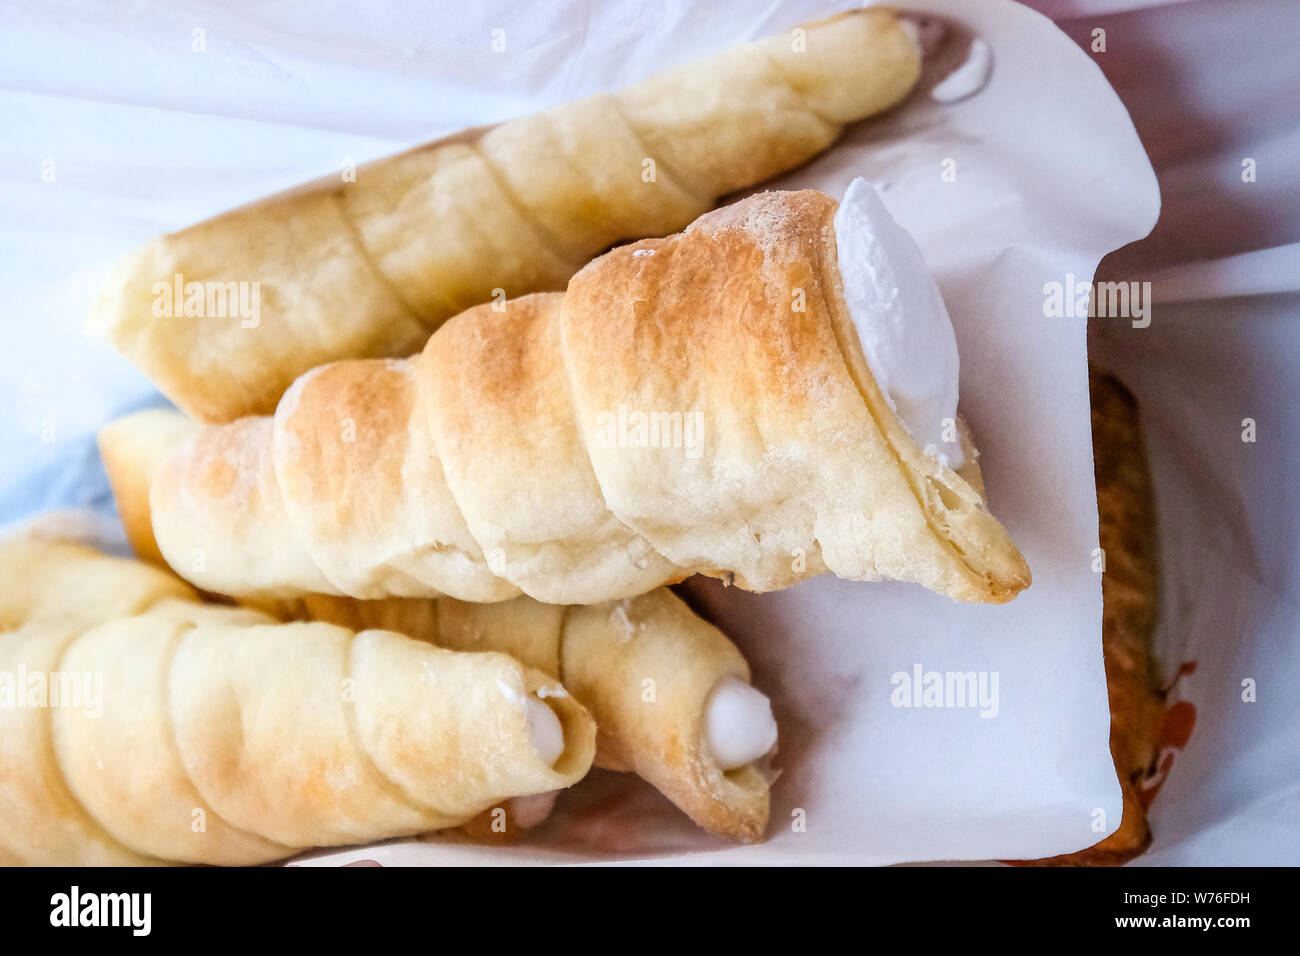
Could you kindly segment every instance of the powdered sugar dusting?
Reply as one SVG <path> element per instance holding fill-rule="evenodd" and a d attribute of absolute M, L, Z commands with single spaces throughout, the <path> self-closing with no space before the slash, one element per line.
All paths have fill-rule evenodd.
<path fill-rule="evenodd" d="M 812 230 L 805 217 L 814 213 L 815 205 L 807 200 L 809 195 L 821 195 L 813 191 L 795 192 L 766 191 L 754 195 L 734 204 L 713 211 L 701 217 L 687 229 L 687 233 L 697 232 L 714 238 L 728 232 L 742 232 L 747 241 L 762 251 L 764 284 L 770 291 L 779 289 L 784 296 L 788 280 L 785 270 L 792 263 L 805 258 L 815 259 L 817 250 L 808 248 L 818 242 L 812 233 L 823 238 L 830 221 L 818 222 Z M 823 195 L 828 213 L 833 201 Z"/>

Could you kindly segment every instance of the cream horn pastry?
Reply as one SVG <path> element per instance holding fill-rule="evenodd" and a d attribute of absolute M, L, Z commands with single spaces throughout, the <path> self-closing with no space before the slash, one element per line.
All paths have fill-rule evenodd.
<path fill-rule="evenodd" d="M 293 380 L 311 368 L 341 358 L 409 355 L 446 319 L 468 307 L 497 297 L 560 289 L 593 256 L 618 241 L 680 230 L 724 196 L 797 166 L 828 147 L 846 124 L 878 113 L 904 100 L 920 76 L 921 50 L 908 24 L 886 8 L 854 10 L 678 66 L 611 95 L 597 95 L 490 127 L 468 131 L 362 167 L 351 177 L 335 176 L 152 240 L 125 258 L 106 281 L 89 326 L 112 343 L 180 407 L 204 421 L 227 421 L 251 413 L 268 414 Z"/>
<path fill-rule="evenodd" d="M 115 558 L 66 542 L 20 537 L 0 543 L 0 577 L 25 584 L 0 591 L 0 700 L 0 764 L 0 853 L 33 865 L 250 864 L 287 857 L 306 848 L 361 843 L 460 825 L 505 799 L 568 787 L 585 775 L 595 749 L 595 729 L 589 715 L 557 682 L 501 653 L 461 654 L 383 630 L 354 631 L 322 622 L 284 624 L 253 609 L 204 603 L 171 574 L 134 560 Z"/>
<path fill-rule="evenodd" d="M 555 676 L 591 714 L 597 725 L 597 767 L 636 773 L 670 799 L 698 825 L 717 835 L 748 844 L 764 838 L 770 814 L 770 783 L 765 759 L 777 749 L 777 727 L 768 698 L 750 684 L 750 669 L 739 649 L 720 631 L 697 616 L 669 589 L 662 588 L 631 599 L 592 606 L 549 606 L 526 597 L 490 604 L 462 602 L 447 598 L 432 600 L 396 599 L 365 601 L 318 594 L 283 604 L 287 612 L 304 619 L 334 621 L 360 628 L 372 620 L 446 648 L 467 651 L 502 651 L 540 672 Z"/>
<path fill-rule="evenodd" d="M 592 715 L 598 726 L 597 766 L 635 772 L 666 795 L 700 825 L 718 835 L 750 843 L 764 836 L 769 813 L 769 787 L 763 761 L 775 748 L 777 731 L 769 700 L 749 683 L 749 669 L 742 655 L 720 631 L 697 617 L 670 591 L 659 588 L 642 597 L 591 607 L 566 607 L 543 604 L 524 597 L 493 604 L 474 604 L 449 599 L 390 599 L 366 601 L 324 594 L 260 604 L 264 609 L 284 619 L 327 621 L 356 631 L 381 627 L 452 649 L 501 651 L 561 682 Z M 148 512 L 149 477 L 169 451 L 199 427 L 174 410 L 151 410 L 127 416 L 102 428 L 99 447 L 131 545 L 138 555 L 160 562 Z M 535 797 L 493 809 L 471 829 L 486 837 L 496 837 L 495 822 L 508 838 L 546 810 Z"/>
<path fill-rule="evenodd" d="M 458 650 L 502 650 L 544 673 L 555 675 L 592 714 L 598 729 L 597 766 L 635 773 L 652 784 L 704 829 L 743 842 L 754 842 L 764 837 L 770 810 L 769 782 L 763 760 L 777 745 L 777 728 L 768 699 L 750 684 L 749 666 L 731 641 L 694 613 L 668 589 L 661 588 L 638 597 L 602 605 L 561 607 L 541 604 L 525 597 L 497 604 L 477 604 L 445 599 L 437 600 L 437 644 Z"/>
<path fill-rule="evenodd" d="M 816 191 L 762 193 L 705 215 L 682 234 L 617 247 L 576 274 L 566 291 L 473 308 L 445 324 L 412 359 L 347 360 L 318 368 L 296 380 L 274 414 L 201 429 L 162 464 L 151 485 L 152 524 L 161 552 L 174 569 L 203 589 L 231 595 L 281 598 L 320 592 L 358 597 L 425 596 L 493 603 L 522 593 L 551 604 L 591 604 L 633 596 L 698 572 L 756 591 L 778 590 L 828 570 L 848 580 L 907 580 L 963 602 L 1004 602 L 1030 583 L 1029 568 L 1005 529 L 988 511 L 971 436 L 956 411 L 956 343 L 940 296 L 914 244 L 863 180 L 841 204 Z M 644 428 L 622 431 L 628 408 Z"/>

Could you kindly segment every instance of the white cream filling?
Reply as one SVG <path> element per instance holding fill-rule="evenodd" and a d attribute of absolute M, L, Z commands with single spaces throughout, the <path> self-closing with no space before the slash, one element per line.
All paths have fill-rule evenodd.
<path fill-rule="evenodd" d="M 503 696 L 524 709 L 530 741 L 542 761 L 552 767 L 566 749 L 562 724 L 552 708 L 537 697 L 530 695 L 522 695 L 501 681 L 496 682 Z M 561 696 L 552 692 L 550 696 Z"/>
<path fill-rule="evenodd" d="M 853 180 L 835 216 L 834 225 L 844 297 L 869 368 L 891 408 L 920 447 L 956 469 L 965 461 L 955 427 L 958 394 L 959 361 L 955 336 L 943 299 L 914 240 L 889 214 L 872 183 L 860 177 Z"/>
<path fill-rule="evenodd" d="M 952 103 L 969 97 L 979 92 L 987 86 L 992 74 L 993 65 L 991 48 L 979 37 L 972 39 L 966 60 L 932 89 L 930 95 L 933 100 L 943 103 Z"/>
<path fill-rule="evenodd" d="M 705 705 L 704 720 L 705 741 L 716 762 L 725 772 L 741 767 L 769 753 L 777 743 L 777 728 L 769 699 L 749 684 L 733 676 L 720 678 L 711 691 Z"/>
<path fill-rule="evenodd" d="M 560 720 L 550 707 L 537 698 L 529 697 L 527 701 L 528 724 L 531 742 L 544 763 L 552 767 L 565 749 L 564 734 Z"/>

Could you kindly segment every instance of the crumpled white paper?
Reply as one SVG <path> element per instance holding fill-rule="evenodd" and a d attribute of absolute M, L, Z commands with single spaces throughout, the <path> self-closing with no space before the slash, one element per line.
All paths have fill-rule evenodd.
<path fill-rule="evenodd" d="M 1300 407 L 1294 397 L 1300 370 L 1300 170 L 1293 161 L 1300 143 L 1300 114 L 1275 104 L 1293 101 L 1300 86 L 1300 65 L 1291 44 L 1300 26 L 1300 8 L 1288 0 L 1256 0 L 1250 3 L 1187 2 L 1102 16 L 1097 11 L 1115 0 L 1058 0 L 1076 8 L 1061 26 L 1082 44 L 1100 28 L 1116 43 L 1098 60 L 1130 108 L 1160 178 L 1164 206 L 1152 237 L 1107 258 L 1104 278 L 1148 280 L 1155 302 L 1149 327 L 1135 328 L 1121 320 L 1096 320 L 1090 330 L 1090 349 L 1101 364 L 1116 371 L 1137 395 L 1144 418 L 1158 513 L 1161 597 L 1155 646 L 1168 679 L 1195 663 L 1176 683 L 1177 707 L 1196 707 L 1196 728 L 1174 762 L 1150 814 L 1155 842 L 1136 863 L 1148 865 L 1295 865 L 1300 859 L 1300 715 L 1292 689 L 1300 675 L 1294 625 L 1300 610 L 1300 493 L 1291 477 L 1300 467 Z"/>
<path fill-rule="evenodd" d="M 702 834 L 663 799 L 633 777 L 598 772 L 562 799 L 553 818 L 514 848 L 486 848 L 449 835 L 314 856 L 321 863 L 371 857 L 387 864 L 624 861 L 672 858 L 688 864 L 886 863 L 933 859 L 1034 858 L 1091 846 L 1120 823 L 1120 796 L 1108 747 L 1108 712 L 1101 656 L 1097 516 L 1091 459 L 1084 319 L 1044 316 L 1044 283 L 1089 280 L 1101 255 L 1148 232 L 1159 209 L 1154 177 L 1126 113 L 1088 56 L 1039 15 L 1003 0 L 972 0 L 942 14 L 959 19 L 993 49 L 989 86 L 968 100 L 939 105 L 920 92 L 893 115 L 849 129 L 840 145 L 774 185 L 819 188 L 838 197 L 854 175 L 876 180 L 891 211 L 916 237 L 944 293 L 961 348 L 961 409 L 976 433 L 992 509 L 1009 528 L 1033 570 L 1034 586 L 1004 607 L 958 605 L 914 586 L 819 579 L 781 593 L 754 596 L 704 580 L 685 586 L 694 604 L 731 634 L 753 663 L 756 685 L 773 696 L 782 734 L 770 840 L 762 846 L 732 847 Z M 111 255 L 147 237 L 283 186 L 447 132 L 629 83 L 657 69 L 843 9 L 832 0 L 769 3 L 760 13 L 736 3 L 482 5 L 445 16 L 426 14 L 427 30 L 412 30 L 409 5 L 396 3 L 362 19 L 316 5 L 308 20 L 267 12 L 264 21 L 198 23 L 222 14 L 173 5 L 141 18 L 123 42 L 139 49 L 130 74 L 113 69 L 114 104 L 91 103 L 89 73 L 73 70 L 64 88 L 4 94 L 5 109 L 35 111 L 63 178 L 21 187 L 18 201 L 46 212 L 38 226 L 11 221 L 5 231 L 27 243 L 19 267 L 51 281 L 44 289 L 20 282 L 22 308 L 57 318 L 27 331 L 19 351 L 55 355 L 44 369 L 18 372 L 28 412 L 15 438 L 33 452 L 0 469 L 0 518 L 44 503 L 30 475 L 76 468 L 76 439 L 149 393 L 139 376 L 94 342 L 49 333 L 74 326 Z M 990 696 L 983 707 L 893 707 L 896 674 L 923 672 L 979 673 Z M 59 35 L 67 54 L 104 66 L 88 37 Z M 49 420 L 66 427 L 57 452 L 35 442 L 33 426 Z M 205 29 L 207 53 L 191 51 L 191 29 Z M 506 53 L 491 54 L 493 30 L 504 30 Z M 70 131 L 83 115 L 94 125 L 90 138 Z M 38 54 L 17 50 L 7 76 Z M 79 481 L 94 486 L 93 467 L 80 461 Z M 48 388 L 51 373 L 72 387 Z"/>
<path fill-rule="evenodd" d="M 1287 294 L 1180 302 L 1163 302 L 1159 289 L 1177 290 L 1176 276 L 1152 276 L 1156 299 L 1152 325 L 1136 334 L 1108 322 L 1091 338 L 1095 356 L 1131 384 L 1142 408 L 1157 505 L 1162 587 L 1156 649 L 1168 672 L 1195 667 L 1177 678 L 1176 697 L 1196 708 L 1196 728 L 1173 764 L 1152 807 L 1153 846 L 1140 860 L 1144 865 L 1296 865 L 1300 860 L 1300 743 L 1294 688 L 1300 680 L 1300 654 L 1296 653 L 1295 623 L 1300 617 L 1300 579 L 1294 562 L 1300 540 L 1295 491 L 1288 478 L 1300 469 L 1300 408 L 1294 397 L 1300 342 L 1300 287 L 1292 273 L 1293 289 Z M 1230 287 L 1253 272 L 1253 264 L 1240 261 L 1196 270 Z"/>

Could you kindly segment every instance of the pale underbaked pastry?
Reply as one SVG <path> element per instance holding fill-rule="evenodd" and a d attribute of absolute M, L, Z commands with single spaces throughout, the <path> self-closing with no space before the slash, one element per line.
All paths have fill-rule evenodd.
<path fill-rule="evenodd" d="M 204 421 L 228 421 L 245 414 L 269 413 L 291 381 L 310 368 L 339 358 L 408 355 L 448 316 L 494 297 L 562 288 L 572 274 L 615 241 L 679 230 L 726 195 L 796 166 L 831 145 L 844 125 L 892 107 L 907 95 L 919 77 L 921 52 L 912 34 L 889 9 L 855 10 L 668 70 L 613 95 L 594 96 L 489 128 L 473 130 L 362 167 L 353 182 L 322 181 L 153 240 L 118 264 L 96 304 L 89 328 L 110 340 L 180 407 Z"/>
<path fill-rule="evenodd" d="M 250 864 L 290 856 L 303 848 L 360 843 L 459 825 L 507 798 L 568 787 L 585 775 L 594 754 L 595 727 L 587 712 L 552 679 L 502 654 L 451 652 L 383 630 L 356 632 L 326 623 L 285 624 L 252 609 L 205 603 L 175 576 L 137 561 L 110 557 L 80 545 L 25 536 L 0 542 L 0 580 L 23 582 L 0 590 L 0 676 L 0 698 L 11 696 L 0 709 L 0 850 L 6 861 L 39 865 Z"/>
<path fill-rule="evenodd" d="M 1111 716 L 1110 743 L 1123 794 L 1123 813 L 1119 829 L 1096 845 L 1076 852 L 1035 861 L 1017 861 L 1024 865 L 1119 865 L 1139 855 L 1152 841 L 1145 805 L 1139 796 L 1138 785 L 1154 770 L 1166 696 L 1160 687 L 1152 645 L 1156 611 L 1156 550 L 1154 502 L 1135 399 L 1118 380 L 1095 369 L 1090 369 L 1090 393 L 1101 546 L 1106 557 L 1103 578 L 1103 649 Z"/>
<path fill-rule="evenodd" d="M 751 672 L 743 656 L 719 630 L 700 619 L 666 588 L 636 598 L 594 606 L 567 607 L 543 604 L 524 597 L 495 604 L 404 598 L 367 601 L 314 594 L 295 600 L 258 602 L 259 607 L 283 619 L 322 620 L 356 630 L 380 627 L 451 649 L 501 651 L 560 681 L 591 713 L 597 724 L 596 764 L 607 769 L 633 771 L 656 787 L 701 826 L 718 835 L 743 842 L 759 841 L 766 831 L 770 802 L 769 783 L 760 760 L 773 746 L 765 731 L 775 732 L 766 700 L 748 687 Z M 151 410 L 127 416 L 104 427 L 99 434 L 100 450 L 130 544 L 138 556 L 161 564 L 148 513 L 148 486 L 151 475 L 165 455 L 198 426 L 174 410 Z M 743 725 L 712 726 L 729 716 Z"/>
<path fill-rule="evenodd" d="M 577 273 L 565 293 L 527 295 L 498 310 L 485 303 L 449 321 L 409 360 L 352 360 L 321 367 L 297 379 L 272 416 L 204 428 L 164 462 L 151 485 L 152 524 L 162 554 L 178 573 L 205 589 L 224 594 L 281 598 L 323 592 L 364 598 L 444 595 L 475 602 L 501 601 L 522 593 L 551 604 L 586 604 L 632 596 L 698 572 L 756 591 L 779 589 L 829 570 L 846 579 L 911 581 L 962 601 L 1003 602 L 1030 584 L 1029 568 L 1005 529 L 988 511 L 970 434 L 956 424 L 965 463 L 955 470 L 916 443 L 873 378 L 844 300 L 832 222 L 839 204 L 817 191 L 763 193 L 705 215 L 683 233 L 616 248 Z M 628 409 L 682 425 L 651 445 L 621 438 L 616 420 Z"/>

